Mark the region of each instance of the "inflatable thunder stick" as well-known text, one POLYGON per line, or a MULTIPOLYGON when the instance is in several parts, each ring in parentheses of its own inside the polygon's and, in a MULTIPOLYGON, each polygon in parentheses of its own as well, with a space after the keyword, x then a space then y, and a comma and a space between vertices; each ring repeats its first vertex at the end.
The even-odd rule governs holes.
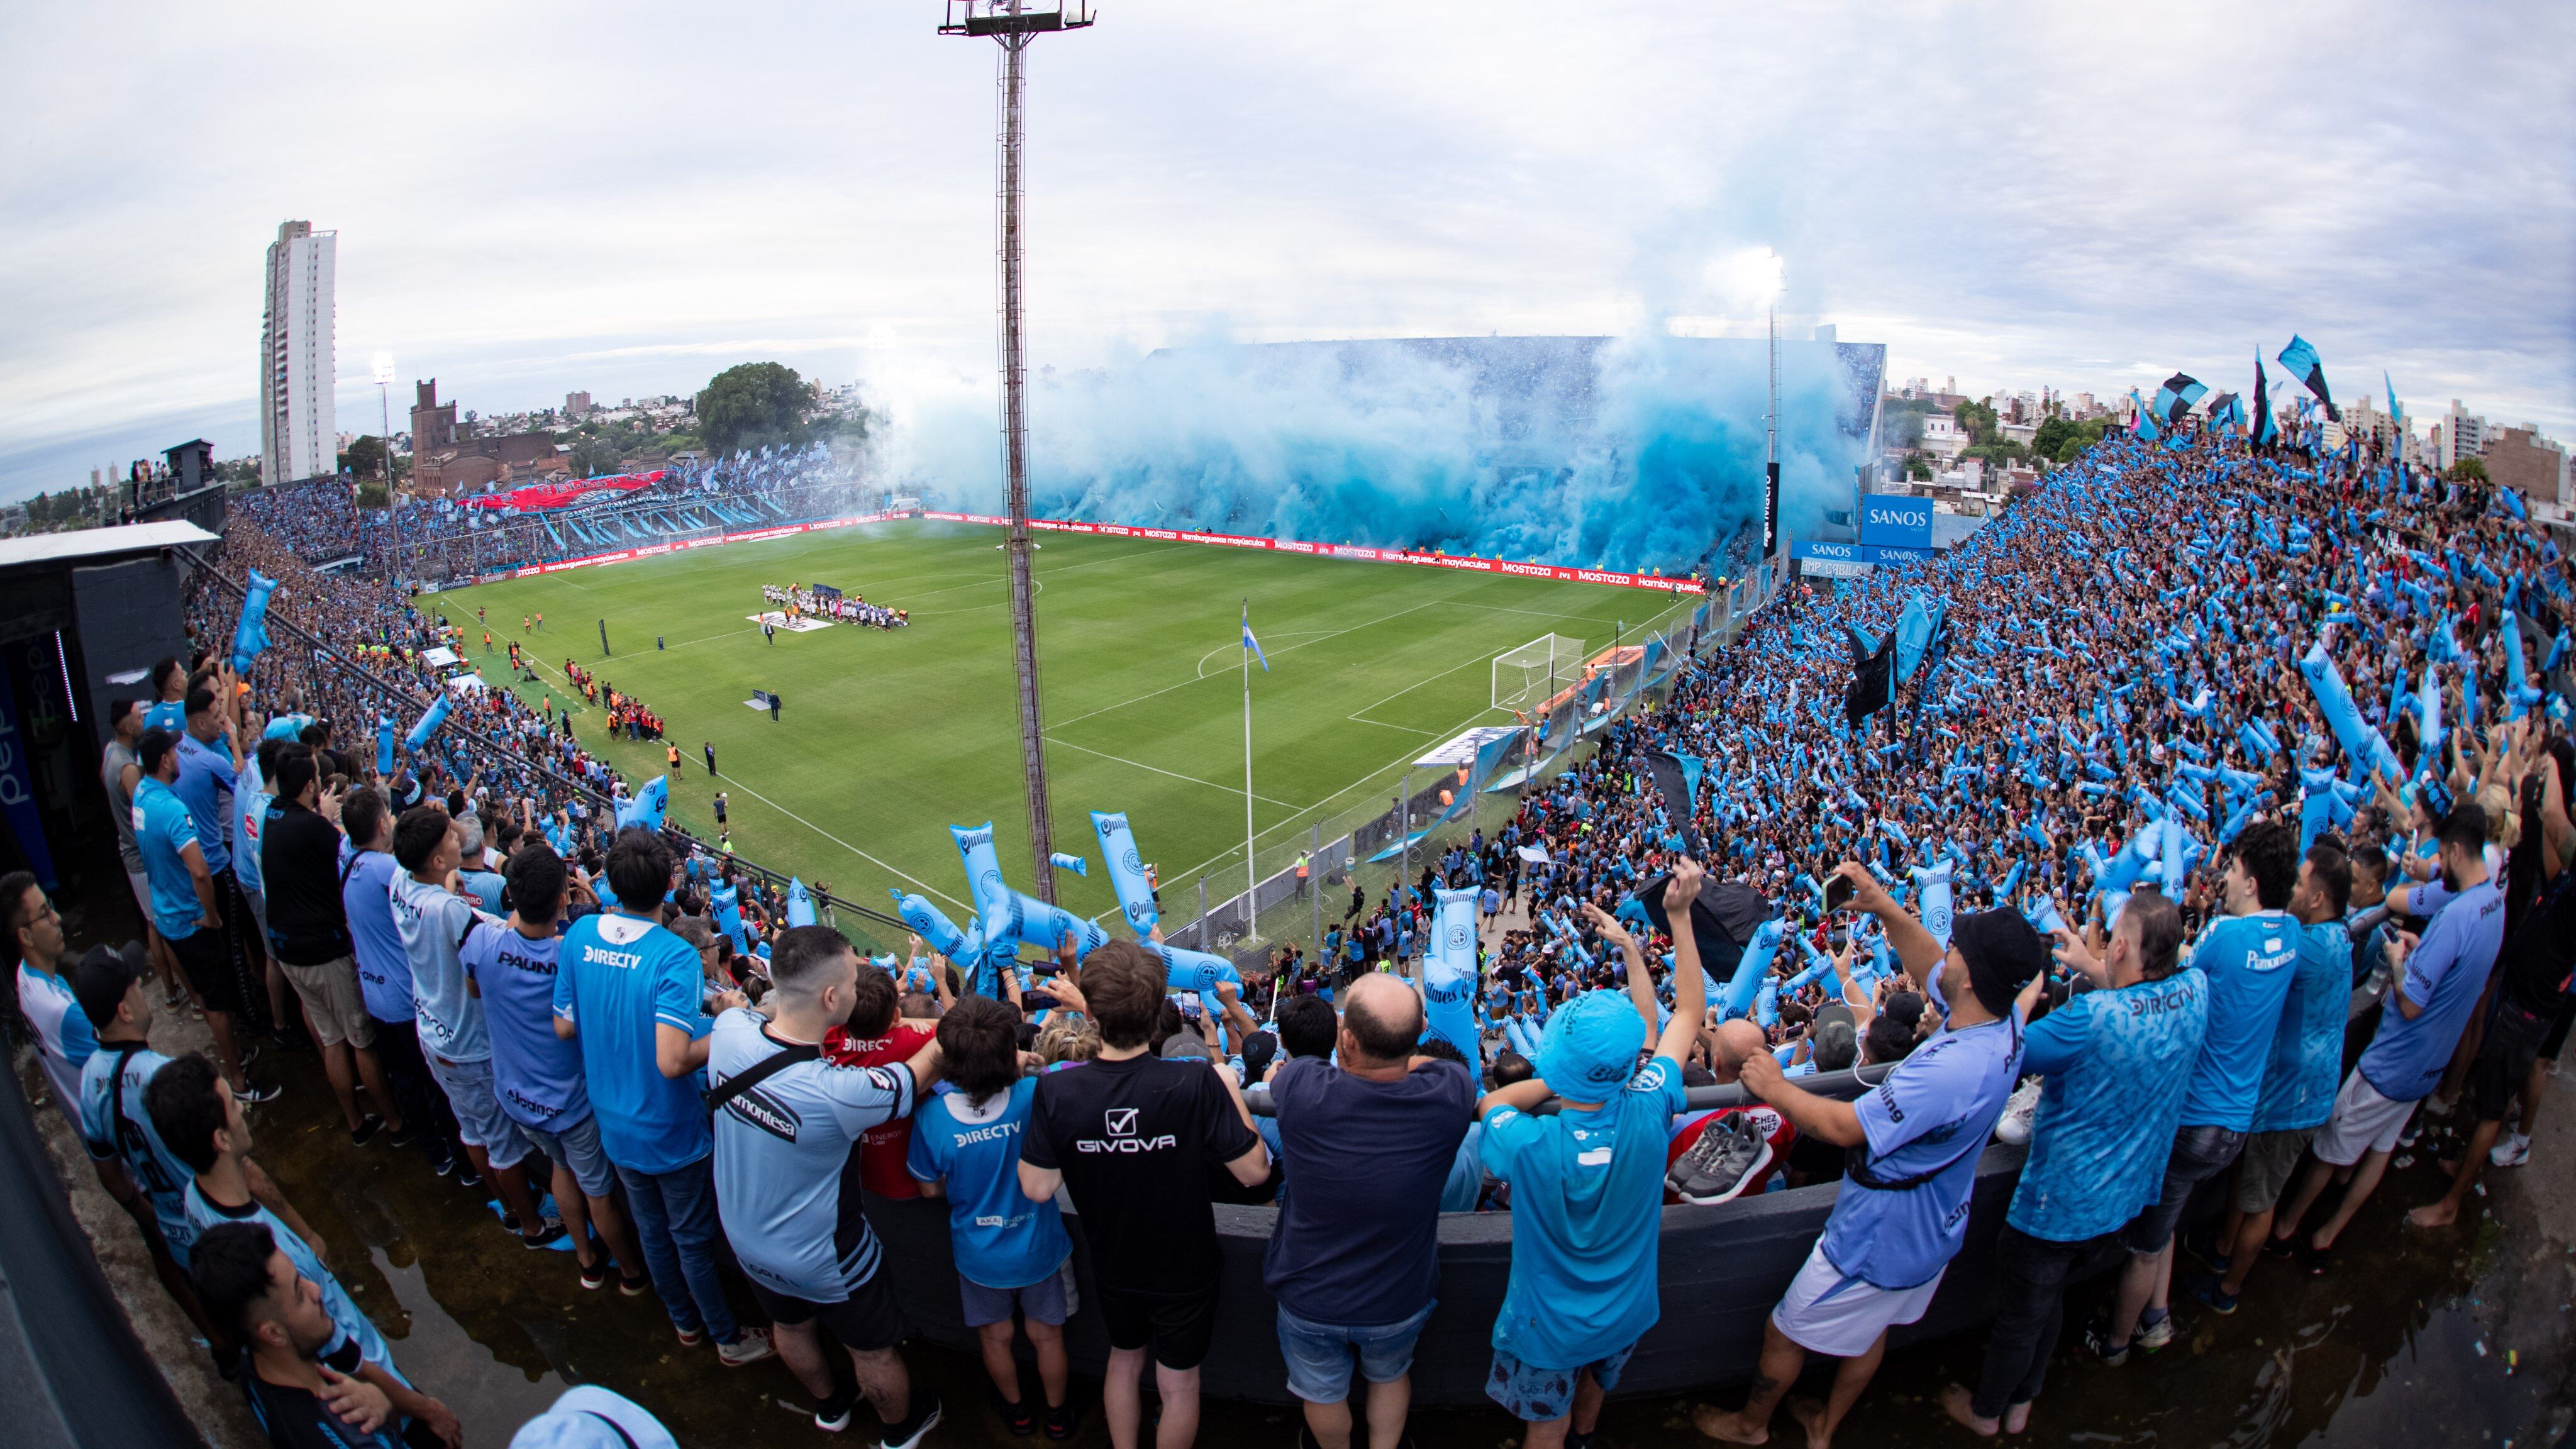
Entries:
POLYGON ((1159 915, 1134 836, 1124 812, 1095 812, 1090 813, 1114 890, 1132 929, 1141 938, 1147 936, 1159 922, 1159 915))
POLYGON ((450 710, 450 697, 443 691, 423 713, 403 742, 406 748, 415 753, 423 749, 430 738, 445 721, 450 710))
POLYGON ((1423 965, 1426 1020, 1425 1038, 1443 1038, 1475 1060, 1480 1048, 1471 999, 1476 981, 1477 939, 1475 925, 1476 891, 1436 889, 1430 946, 1423 965))
POLYGON ((253 569, 249 573, 249 582, 232 649, 231 665, 236 674, 247 672, 253 661, 270 643, 263 625, 271 594, 278 582, 253 569))

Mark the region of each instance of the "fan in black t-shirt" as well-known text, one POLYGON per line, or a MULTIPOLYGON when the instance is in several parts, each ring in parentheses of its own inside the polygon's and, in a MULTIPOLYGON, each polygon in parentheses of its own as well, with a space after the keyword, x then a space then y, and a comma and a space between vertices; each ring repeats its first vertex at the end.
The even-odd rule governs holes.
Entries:
POLYGON ((1164 965, 1130 942, 1110 942, 1055 988, 1060 1003, 1091 1015, 1101 1028, 1103 1047, 1095 1061, 1039 1077, 1021 1153, 1021 1188, 1035 1201, 1066 1188, 1087 1244, 1113 1352, 1104 1404, 1117 1442, 1134 1442, 1140 1408, 1134 1385, 1149 1347, 1159 1372, 1165 1436, 1196 1422, 1196 1373, 1213 1331, 1220 1258, 1207 1182, 1210 1165, 1221 1164, 1242 1184, 1260 1184, 1271 1173, 1267 1149, 1253 1130, 1229 1067, 1203 1060, 1167 1060, 1147 1055, 1147 1044, 1164 996, 1164 965))

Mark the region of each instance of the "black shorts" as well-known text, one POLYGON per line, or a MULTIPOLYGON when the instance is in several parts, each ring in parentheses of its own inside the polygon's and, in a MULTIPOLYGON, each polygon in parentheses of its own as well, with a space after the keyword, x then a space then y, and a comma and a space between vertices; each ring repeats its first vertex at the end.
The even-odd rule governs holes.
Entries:
POLYGON ((1184 1296, 1130 1295, 1103 1289, 1098 1295, 1113 1350, 1151 1349, 1153 1361, 1159 1366, 1176 1370, 1195 1369, 1204 1359, 1212 1340, 1218 1297, 1217 1288, 1213 1285, 1200 1292, 1184 1296))
POLYGON ((2526 1080, 2552 1025, 2552 1018, 2531 1016, 2509 1003, 2499 1001, 2491 1014, 2469 1077, 2469 1086, 2478 1121, 2501 1121, 2526 1080))
POLYGON ((2570 1032, 2571 1023, 2576 1023, 2576 994, 2571 994, 2562 1001, 2553 1026, 2541 1046, 2539 1055, 2555 1060, 2559 1057, 2570 1032))
POLYGON ((204 1009, 230 1014, 243 1011, 239 980, 223 926, 199 926, 192 934, 169 943, 204 1009))
POLYGON ((904 1336, 905 1324, 881 1270, 853 1291, 847 1299, 837 1302, 816 1302, 779 1293, 746 1275, 755 1297, 776 1324, 790 1326, 816 1321, 847 1349, 864 1352, 896 1348, 904 1336))

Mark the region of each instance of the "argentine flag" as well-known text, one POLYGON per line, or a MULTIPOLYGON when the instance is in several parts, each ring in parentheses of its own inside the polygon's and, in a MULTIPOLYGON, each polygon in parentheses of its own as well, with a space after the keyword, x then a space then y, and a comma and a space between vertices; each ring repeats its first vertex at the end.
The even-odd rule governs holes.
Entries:
POLYGON ((1247 599, 1242 616, 1242 631, 1241 644, 1243 648, 1249 649, 1260 662, 1264 671, 1268 672, 1266 657, 1249 625, 1247 599))

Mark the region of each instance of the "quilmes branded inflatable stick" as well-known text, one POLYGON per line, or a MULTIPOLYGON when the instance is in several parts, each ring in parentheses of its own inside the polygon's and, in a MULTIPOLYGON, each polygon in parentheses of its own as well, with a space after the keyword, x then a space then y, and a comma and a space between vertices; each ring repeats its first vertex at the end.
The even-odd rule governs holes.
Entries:
POLYGON ((818 924, 818 919, 811 895, 799 878, 791 878, 787 896, 786 915, 788 925, 792 928, 818 924))
POLYGON ((617 806, 615 818, 619 829, 634 825, 641 825, 659 831, 667 814, 668 776, 657 774, 633 795, 617 806))
POLYGON ((1087 878, 1087 862, 1085 857, 1062 852, 1052 852, 1049 858, 1054 868, 1069 871, 1080 877, 1087 878))
POLYGON ((1130 925, 1139 939, 1146 937, 1158 923, 1159 915, 1132 830, 1124 812, 1093 812, 1091 816, 1111 882, 1130 925))
POLYGON ((1910 872, 1923 925, 1946 950, 1951 933, 1953 913, 1952 898, 1952 874, 1954 862, 1947 857, 1929 866, 1913 868, 1910 872))
POLYGON ((1211 1018, 1222 1016, 1223 1006, 1216 989, 1221 982, 1231 982, 1240 990, 1241 982, 1239 971, 1230 960, 1209 953, 1169 946, 1158 941, 1146 940, 1136 944, 1163 962, 1167 972, 1166 993, 1194 992, 1211 1018))
POLYGON ((1424 959, 1424 987, 1426 1007, 1425 1040, 1435 1036, 1448 1041, 1465 1054, 1479 1050, 1472 1002, 1476 973, 1475 891, 1436 889, 1430 948, 1424 959))
POLYGON ((379 777, 391 777, 395 766, 396 728, 392 716, 380 712, 377 724, 377 745, 376 772, 379 777))

